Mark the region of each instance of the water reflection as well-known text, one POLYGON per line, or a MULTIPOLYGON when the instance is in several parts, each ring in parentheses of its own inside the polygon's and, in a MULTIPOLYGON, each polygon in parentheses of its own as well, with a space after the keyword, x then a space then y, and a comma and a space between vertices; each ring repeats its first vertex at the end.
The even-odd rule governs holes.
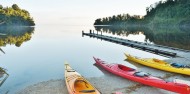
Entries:
MULTIPOLYGON (((2 46, 6 46, 8 44, 12 45, 13 43, 16 47, 20 47, 22 43, 31 39, 31 36, 34 30, 34 27, 0 27, 0 47, 2 46)), ((3 53, 5 52, 1 49, 1 50, 3 53)))
POLYGON ((0 51, 5 54, 5 53, 0 47, 0 51))
POLYGON ((150 42, 155 44, 168 46, 173 47, 189 50, 190 50, 190 29, 186 28, 176 28, 178 27, 170 28, 155 28, 137 27, 122 27, 104 26, 95 26, 95 28, 97 31, 101 31, 107 33, 120 36, 129 36, 129 34, 137 35, 141 33, 142 34, 144 34, 146 36, 144 42, 150 42))
MULTIPOLYGON (((6 53, 6 55, 1 55, 2 53, 0 50, 0 66, 9 70, 6 72, 10 75, 8 78, 0 88, 0 94, 4 94, 8 91, 9 94, 14 94, 28 86, 41 82, 46 81, 53 79, 64 79, 64 70, 63 72, 64 66, 64 61, 68 61, 73 67, 75 69, 84 76, 88 78, 91 77, 102 77, 104 74, 99 70, 93 66, 94 61, 92 57, 95 56, 101 57, 103 59, 108 60, 112 62, 118 62, 121 64, 128 64, 123 60, 125 57, 123 53, 127 51, 130 54, 138 53, 137 57, 150 58, 166 59, 166 58, 153 54, 138 50, 128 47, 119 45, 104 41, 102 41, 86 37, 81 37, 81 30, 88 31, 91 26, 86 27, 78 26, 66 26, 62 25, 60 26, 54 25, 52 26, 47 25, 43 26, 39 26, 35 27, 35 32, 32 36, 31 40, 22 44, 19 48, 13 45, 6 44, 6 47, 1 47, 6 53)), ((114 81, 114 84, 118 84, 120 89, 121 83, 125 86, 129 83, 125 79, 120 83, 118 83, 118 77, 116 76, 113 78, 111 75, 110 80, 107 80, 106 76, 104 81, 106 81, 102 87, 109 86, 112 84, 111 81, 114 81)), ((109 92, 104 94, 110 94, 109 92)), ((95 80, 98 82, 100 80, 95 80)))
MULTIPOLYGON (((16 45, 14 46, 19 47, 21 46, 23 42, 29 41, 31 38, 31 36, 34 30, 34 27, 0 27, 0 47, 4 47, 7 45, 16 45)), ((9 75, 4 68, 0 67, 0 87, 2 86, 9 76, 9 75)), ((4 54, 5 54, 5 51, 1 48, 0 48, 0 52, 4 54)), ((8 94, 8 91, 7 92, 8 94)))
POLYGON ((5 72, 7 71, 5 69, 0 67, 0 88, 9 76, 9 74, 5 72))
POLYGON ((0 71, 0 88, 9 76, 10 75, 6 73, 2 73, 2 71, 0 71))

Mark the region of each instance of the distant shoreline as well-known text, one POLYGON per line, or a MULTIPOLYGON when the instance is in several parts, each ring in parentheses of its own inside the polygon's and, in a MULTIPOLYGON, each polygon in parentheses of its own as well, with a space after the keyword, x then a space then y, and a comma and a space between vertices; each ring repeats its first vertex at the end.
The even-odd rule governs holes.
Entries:
POLYGON ((121 26, 126 27, 124 26, 129 26, 133 25, 138 26, 155 27, 162 27, 166 26, 167 27, 176 26, 180 27, 189 26, 190 28, 190 12, 189 10, 190 6, 188 5, 190 2, 189 0, 168 0, 164 1, 160 1, 147 7, 146 8, 146 15, 143 16, 139 15, 133 15, 127 14, 129 13, 115 15, 107 17, 99 18, 95 20, 94 25, 106 25, 121 26))

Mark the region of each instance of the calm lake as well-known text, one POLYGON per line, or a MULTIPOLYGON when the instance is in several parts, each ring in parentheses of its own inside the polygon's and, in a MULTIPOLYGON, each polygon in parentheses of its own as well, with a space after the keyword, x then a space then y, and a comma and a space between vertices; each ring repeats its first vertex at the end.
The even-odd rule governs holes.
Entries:
MULTIPOLYGON (((124 52, 135 55, 139 57, 150 58, 167 59, 167 58, 150 53, 117 44, 86 36, 82 37, 82 30, 88 33, 90 29, 95 30, 101 31, 105 34, 124 38, 137 41, 144 42, 160 44, 171 41, 169 46, 174 45, 177 47, 182 47, 186 43, 190 43, 189 40, 190 40, 189 35, 184 32, 173 31, 165 33, 159 33, 160 30, 155 31, 151 32, 152 30, 147 31, 140 29, 124 29, 120 30, 111 28, 101 28, 103 27, 95 28, 92 26, 71 26, 57 25, 55 26, 47 25, 45 26, 37 26, 33 28, 26 28, 28 27, 20 28, 14 28, 12 29, 8 28, 4 28, 0 29, 0 33, 5 35, 0 35, 0 48, 6 53, 0 52, 0 67, 6 68, 9 75, 8 79, 5 82, 0 88, 0 94, 4 94, 5 92, 9 92, 9 94, 13 94, 19 90, 25 87, 42 81, 46 81, 52 79, 64 79, 64 62, 68 62, 72 67, 85 77, 98 77, 104 75, 98 68, 93 65, 95 63, 92 57, 94 56, 102 59, 111 63, 119 63, 127 65, 131 67, 136 68, 135 66, 123 60, 125 59, 124 52), (186 41, 182 43, 179 41, 185 41, 186 41)), ((189 46, 185 47, 188 49, 189 46)))

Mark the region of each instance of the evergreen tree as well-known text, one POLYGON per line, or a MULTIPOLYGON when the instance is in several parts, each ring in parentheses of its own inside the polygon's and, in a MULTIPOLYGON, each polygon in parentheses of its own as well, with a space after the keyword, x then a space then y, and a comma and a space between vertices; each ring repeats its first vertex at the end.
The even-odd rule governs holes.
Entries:
POLYGON ((23 9, 20 9, 17 4, 13 4, 12 7, 4 7, 4 9, 2 5, 0 5, 0 21, 1 25, 0 26, 8 26, 12 25, 23 26, 34 26, 35 24, 33 18, 30 17, 30 13, 27 11, 23 9))

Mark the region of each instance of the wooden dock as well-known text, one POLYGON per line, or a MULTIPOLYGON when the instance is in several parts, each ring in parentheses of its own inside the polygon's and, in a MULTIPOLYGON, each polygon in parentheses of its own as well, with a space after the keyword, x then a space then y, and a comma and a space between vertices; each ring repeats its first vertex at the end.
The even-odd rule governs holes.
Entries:
POLYGON ((177 50, 182 51, 189 52, 189 50, 185 50, 171 47, 159 45, 146 43, 134 41, 126 39, 115 37, 110 36, 102 35, 102 33, 98 34, 98 33, 99 32, 95 33, 90 30, 90 33, 84 33, 84 31, 82 31, 82 35, 87 35, 85 36, 93 37, 103 40, 119 44, 126 46, 132 47, 138 49, 149 52, 160 55, 168 57, 177 57, 177 53, 172 52, 170 51, 166 51, 159 48, 162 48, 160 47, 165 48, 173 50, 177 50))

